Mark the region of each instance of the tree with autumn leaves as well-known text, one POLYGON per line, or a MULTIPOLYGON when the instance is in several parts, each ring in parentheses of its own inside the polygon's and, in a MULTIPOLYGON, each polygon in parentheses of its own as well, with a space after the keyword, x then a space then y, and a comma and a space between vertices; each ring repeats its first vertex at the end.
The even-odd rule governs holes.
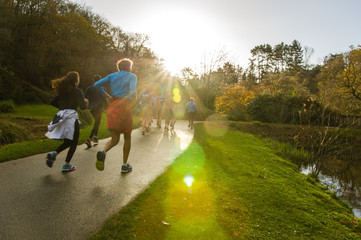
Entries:
POLYGON ((247 106, 251 100, 255 97, 255 93, 251 90, 247 90, 244 86, 237 84, 231 87, 227 87, 223 95, 216 98, 215 105, 216 111, 231 120, 248 120, 247 113, 247 106))
POLYGON ((345 115, 361 115, 361 45, 356 48, 351 48, 351 50, 343 54, 331 55, 326 58, 321 70, 321 74, 318 76, 319 80, 320 100, 321 98, 322 103, 336 110, 345 115))

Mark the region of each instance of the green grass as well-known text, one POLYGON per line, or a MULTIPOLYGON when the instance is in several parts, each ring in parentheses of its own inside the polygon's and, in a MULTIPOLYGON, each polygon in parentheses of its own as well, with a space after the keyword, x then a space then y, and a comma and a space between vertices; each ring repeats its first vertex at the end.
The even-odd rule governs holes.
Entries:
POLYGON ((359 233, 361 229, 359 219, 355 218, 347 205, 337 198, 324 187, 305 175, 300 174, 296 166, 291 162, 280 157, 278 152, 268 143, 252 135, 233 130, 229 130, 224 136, 216 137, 209 134, 207 130, 212 127, 197 125, 195 131, 195 138, 185 153, 176 159, 166 172, 162 175, 132 202, 107 221, 101 229, 88 239, 224 239, 361 239, 359 233), (191 175, 194 179, 193 186, 187 187, 183 180, 186 175, 191 175))
MULTIPOLYGON (((49 105, 20 105, 22 106, 17 106, 14 113, 6 114, 1 114, 1 118, 5 119, 8 118, 14 121, 19 121, 15 118, 21 117, 22 118, 20 123, 24 125, 32 119, 36 118, 40 118, 42 121, 47 120, 44 126, 44 130, 40 129, 39 135, 40 133, 42 139, 31 139, 26 141, 9 144, 0 146, 0 162, 3 162, 11 160, 25 157, 41 153, 45 153, 50 151, 54 151, 61 143, 61 141, 47 139, 44 134, 46 133, 46 127, 48 123, 52 120, 53 116, 57 113, 58 109, 53 107, 49 105)), ((107 126, 107 121, 105 112, 103 113, 101 123, 99 128, 98 137, 100 139, 106 138, 110 136, 107 126)), ((84 141, 89 137, 93 124, 86 126, 86 128, 80 128, 79 144, 83 144, 84 141)), ((134 116, 133 127, 134 129, 137 126, 138 118, 134 116)), ((31 130, 31 122, 29 127, 31 130)))
POLYGON ((20 105, 16 106, 15 111, 14 113, 10 113, 7 115, 30 117, 47 118, 52 119, 54 116, 58 111, 58 109, 50 105, 41 104, 35 105, 37 104, 33 104, 31 105, 20 105))

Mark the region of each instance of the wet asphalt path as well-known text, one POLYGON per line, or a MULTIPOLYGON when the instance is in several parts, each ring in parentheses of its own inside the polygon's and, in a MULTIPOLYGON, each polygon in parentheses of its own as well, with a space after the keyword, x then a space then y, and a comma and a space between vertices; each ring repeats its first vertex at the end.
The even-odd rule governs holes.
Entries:
POLYGON ((171 133, 155 127, 153 123, 150 133, 143 137, 139 129, 134 130, 132 134, 132 147, 128 161, 133 167, 133 172, 125 174, 120 173, 122 161, 122 150, 123 140, 116 146, 108 152, 103 173, 95 169, 96 152, 102 149, 108 139, 100 140, 99 145, 86 151, 85 144, 79 146, 71 162, 77 168, 74 172, 62 173, 61 168, 65 158, 67 150, 59 154, 52 169, 45 165, 45 154, 41 154, 0 164, 0 240, 25 239, 63 239, 84 239, 91 234, 96 232, 108 218, 116 213, 133 199, 166 170, 173 160, 185 150, 193 138, 193 130, 188 130, 186 121, 177 121, 175 131, 171 133))

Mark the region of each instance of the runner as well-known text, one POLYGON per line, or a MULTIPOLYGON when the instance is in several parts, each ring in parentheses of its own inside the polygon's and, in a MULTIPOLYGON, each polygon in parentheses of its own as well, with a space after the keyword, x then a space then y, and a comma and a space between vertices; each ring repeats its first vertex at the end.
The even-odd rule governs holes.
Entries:
POLYGON ((193 128, 193 123, 195 115, 197 108, 196 103, 195 105, 194 98, 192 97, 189 98, 191 99, 187 102, 186 107, 188 115, 189 123, 188 128, 194 129, 193 128))
POLYGON ((157 101, 156 99, 156 105, 155 109, 156 113, 155 116, 157 120, 157 127, 160 128, 161 128, 161 124, 163 113, 165 100, 164 96, 160 95, 156 97, 157 101))
POLYGON ((149 132, 152 119, 152 108, 153 98, 150 92, 146 91, 147 92, 143 92, 139 97, 138 106, 139 104, 140 112, 140 116, 142 128, 142 135, 145 135, 145 132, 149 132))
POLYGON ((117 65, 118 72, 113 73, 98 81, 94 85, 104 96, 106 93, 102 87, 110 82, 111 96, 110 98, 109 96, 110 104, 107 110, 107 122, 111 135, 111 139, 106 144, 103 150, 98 152, 97 155, 96 167, 99 171, 103 171, 105 162, 106 154, 109 150, 118 144, 121 134, 124 133, 123 158, 123 164, 120 172, 128 172, 132 171, 132 166, 127 163, 131 147, 131 136, 133 120, 133 116, 132 107, 136 98, 136 90, 137 76, 131 73, 133 62, 129 59, 126 58, 118 60, 117 65))
POLYGON ((165 115, 165 127, 164 129, 168 131, 169 130, 173 130, 176 121, 176 117, 175 116, 173 107, 174 107, 173 95, 171 93, 165 101, 165 109, 164 107, 165 115))
POLYGON ((51 168, 58 154, 67 148, 69 148, 62 170, 64 172, 72 171, 76 169, 76 167, 70 164, 70 162, 77 147, 79 135, 79 126, 77 108, 86 109, 88 104, 88 100, 84 98, 82 90, 77 87, 79 84, 79 76, 78 72, 73 71, 68 73, 65 76, 51 81, 52 87, 55 91, 56 97, 52 100, 51 104, 55 107, 59 108, 59 111, 51 122, 48 127, 48 131, 45 135, 50 139, 62 139, 63 143, 53 152, 49 152, 46 157, 46 165, 51 168))
POLYGON ((94 75, 90 86, 85 89, 84 93, 85 97, 89 100, 89 109, 94 119, 94 125, 91 132, 89 137, 85 142, 88 148, 91 148, 92 146, 91 142, 94 135, 93 143, 96 145, 98 144, 98 138, 97 136, 104 106, 104 104, 105 100, 103 96, 93 85, 95 82, 101 79, 100 75, 96 74, 97 75, 94 75))

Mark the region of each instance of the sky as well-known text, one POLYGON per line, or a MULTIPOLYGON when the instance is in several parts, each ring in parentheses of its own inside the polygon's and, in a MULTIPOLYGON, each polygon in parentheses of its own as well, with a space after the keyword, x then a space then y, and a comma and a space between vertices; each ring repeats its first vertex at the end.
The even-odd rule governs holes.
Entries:
POLYGON ((314 49, 314 53, 309 61, 313 64, 321 64, 324 57, 328 55, 348 51, 351 45, 357 46, 361 44, 361 0, 127 0, 73 0, 91 8, 92 12, 96 13, 109 21, 112 25, 117 26, 126 32, 141 33, 150 36, 150 47, 160 58, 164 59, 164 65, 171 73, 176 74, 183 68, 188 67, 197 70, 204 59, 222 50, 228 53, 229 59, 232 63, 246 68, 249 64, 250 50, 258 45, 267 44, 273 46, 282 42, 289 44, 294 40, 298 40, 304 48, 306 46, 314 49))

